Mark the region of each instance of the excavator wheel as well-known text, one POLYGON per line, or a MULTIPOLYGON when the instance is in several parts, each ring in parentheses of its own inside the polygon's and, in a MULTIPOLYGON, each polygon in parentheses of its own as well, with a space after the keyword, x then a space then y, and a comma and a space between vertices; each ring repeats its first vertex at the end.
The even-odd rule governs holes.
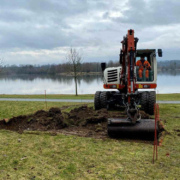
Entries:
POLYGON ((154 105, 156 102, 156 92, 155 91, 151 91, 149 92, 148 93, 148 114, 150 115, 154 115, 154 105))
POLYGON ((107 104, 108 96, 108 92, 107 91, 103 91, 102 93, 101 91, 100 100, 101 104, 101 108, 108 108, 108 102, 107 104))
POLYGON ((97 110, 101 109, 101 102, 100 98, 101 94, 101 91, 96 91, 94 99, 94 104, 95 110, 97 110))
POLYGON ((147 114, 148 112, 148 92, 144 91, 146 92, 142 92, 141 97, 141 109, 145 111, 147 114))

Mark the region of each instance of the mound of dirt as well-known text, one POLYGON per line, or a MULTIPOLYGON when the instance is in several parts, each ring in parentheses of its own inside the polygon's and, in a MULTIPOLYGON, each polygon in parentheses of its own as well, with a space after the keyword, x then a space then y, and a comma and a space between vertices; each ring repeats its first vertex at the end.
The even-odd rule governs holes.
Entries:
MULTIPOLYGON (((15 117, 12 118, 8 120, 3 119, 5 120, 0 121, 0 129, 3 129, 17 131, 21 133, 25 130, 32 131, 36 130, 41 131, 52 131, 61 132, 65 134, 74 134, 82 136, 90 136, 103 137, 107 136, 107 118, 111 117, 112 118, 124 118, 126 117, 126 113, 121 111, 108 111, 105 109, 103 109, 96 111, 91 107, 87 107, 87 105, 84 105, 77 108, 72 109, 69 113, 65 112, 62 112, 60 108, 53 107, 49 109, 49 111, 40 110, 30 115, 26 115, 15 117)), ((149 115, 141 111, 141 115, 143 119, 149 119, 149 115)))
POLYGON ((46 131, 44 130, 58 129, 62 128, 66 126, 63 122, 63 116, 60 109, 58 108, 52 108, 48 111, 40 110, 31 115, 26 116, 26 115, 15 117, 12 118, 8 120, 4 120, 0 121, 0 129, 4 129, 16 131, 21 132, 25 130, 41 130, 46 131))
POLYGON ((92 107, 88 108, 87 106, 80 106, 82 107, 74 108, 74 109, 69 112, 71 113, 66 113, 67 117, 66 117, 68 120, 69 121, 73 124, 78 126, 80 125, 84 126, 88 124, 89 123, 97 123, 106 122, 107 120, 108 115, 108 111, 106 109, 102 109, 98 111, 94 111, 92 107))

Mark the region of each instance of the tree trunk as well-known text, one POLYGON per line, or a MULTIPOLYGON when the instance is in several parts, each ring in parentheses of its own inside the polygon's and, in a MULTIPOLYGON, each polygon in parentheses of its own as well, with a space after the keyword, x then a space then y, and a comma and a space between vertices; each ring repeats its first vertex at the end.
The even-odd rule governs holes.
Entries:
POLYGON ((74 75, 75 85, 76 96, 78 96, 77 89, 77 77, 75 76, 74 75))
POLYGON ((77 76, 76 67, 74 63, 74 74, 75 86, 76 96, 78 96, 77 89, 77 76))

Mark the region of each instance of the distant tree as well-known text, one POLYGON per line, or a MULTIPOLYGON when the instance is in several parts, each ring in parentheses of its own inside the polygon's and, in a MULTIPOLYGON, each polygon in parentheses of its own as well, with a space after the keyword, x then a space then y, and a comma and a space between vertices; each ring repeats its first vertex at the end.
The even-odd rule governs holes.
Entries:
POLYGON ((68 71, 71 73, 73 73, 73 75, 75 83, 75 92, 76 96, 78 95, 77 88, 77 77, 78 75, 81 71, 82 58, 82 54, 79 53, 76 49, 70 48, 70 49, 67 54, 66 58, 67 70, 68 71))
POLYGON ((107 66, 109 67, 113 67, 114 64, 112 60, 109 60, 107 66))
POLYGON ((2 72, 3 64, 3 60, 5 59, 1 58, 0 59, 0 73, 2 72))
POLYGON ((56 65, 52 65, 49 67, 48 74, 55 74, 56 67, 54 66, 56 65))

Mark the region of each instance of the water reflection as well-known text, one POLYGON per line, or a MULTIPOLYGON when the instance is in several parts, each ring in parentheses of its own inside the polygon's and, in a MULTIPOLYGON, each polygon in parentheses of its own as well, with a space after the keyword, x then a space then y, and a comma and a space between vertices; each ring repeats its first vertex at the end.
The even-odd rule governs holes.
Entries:
MULTIPOLYGON (((75 90, 75 85, 74 80, 72 76, 63 76, 41 75, 14 75, 12 76, 0 76, 0 93, 3 94, 43 94, 45 89, 46 90, 48 94, 74 94, 75 90)), ((159 72, 158 73, 158 88, 157 86, 158 93, 180 93, 180 71, 161 71, 159 72)), ((90 75, 88 76, 82 76, 78 77, 78 93, 81 94, 94 94, 96 90, 97 91, 103 91, 103 85, 102 76, 98 75, 90 75)))
MULTIPOLYGON (((73 94, 75 91, 75 87, 74 78, 71 76, 60 76, 40 75, 15 75, 11 76, 0 76, 0 93, 3 94, 43 94, 45 89, 49 94, 73 94)), ((89 93, 90 94, 95 92, 94 89, 98 89, 103 90, 102 87, 102 76, 97 75, 89 76, 91 75, 87 76, 79 76, 77 79, 78 86, 78 90, 80 94, 85 94, 89 93)))
MULTIPOLYGON (((10 75, 12 76, 0 76, 0 81, 3 80, 7 81, 10 80, 14 81, 18 80, 27 81, 33 81, 38 79, 39 81, 39 79, 44 80, 50 80, 54 82, 67 83, 67 84, 72 83, 74 79, 73 78, 72 76, 59 76, 53 75, 55 76, 51 75, 12 75, 14 76, 10 75)), ((77 78, 79 85, 81 81, 83 81, 87 83, 90 83, 95 80, 100 81, 102 81, 102 76, 98 75, 88 75, 84 76, 78 76, 78 78, 77 78)))

